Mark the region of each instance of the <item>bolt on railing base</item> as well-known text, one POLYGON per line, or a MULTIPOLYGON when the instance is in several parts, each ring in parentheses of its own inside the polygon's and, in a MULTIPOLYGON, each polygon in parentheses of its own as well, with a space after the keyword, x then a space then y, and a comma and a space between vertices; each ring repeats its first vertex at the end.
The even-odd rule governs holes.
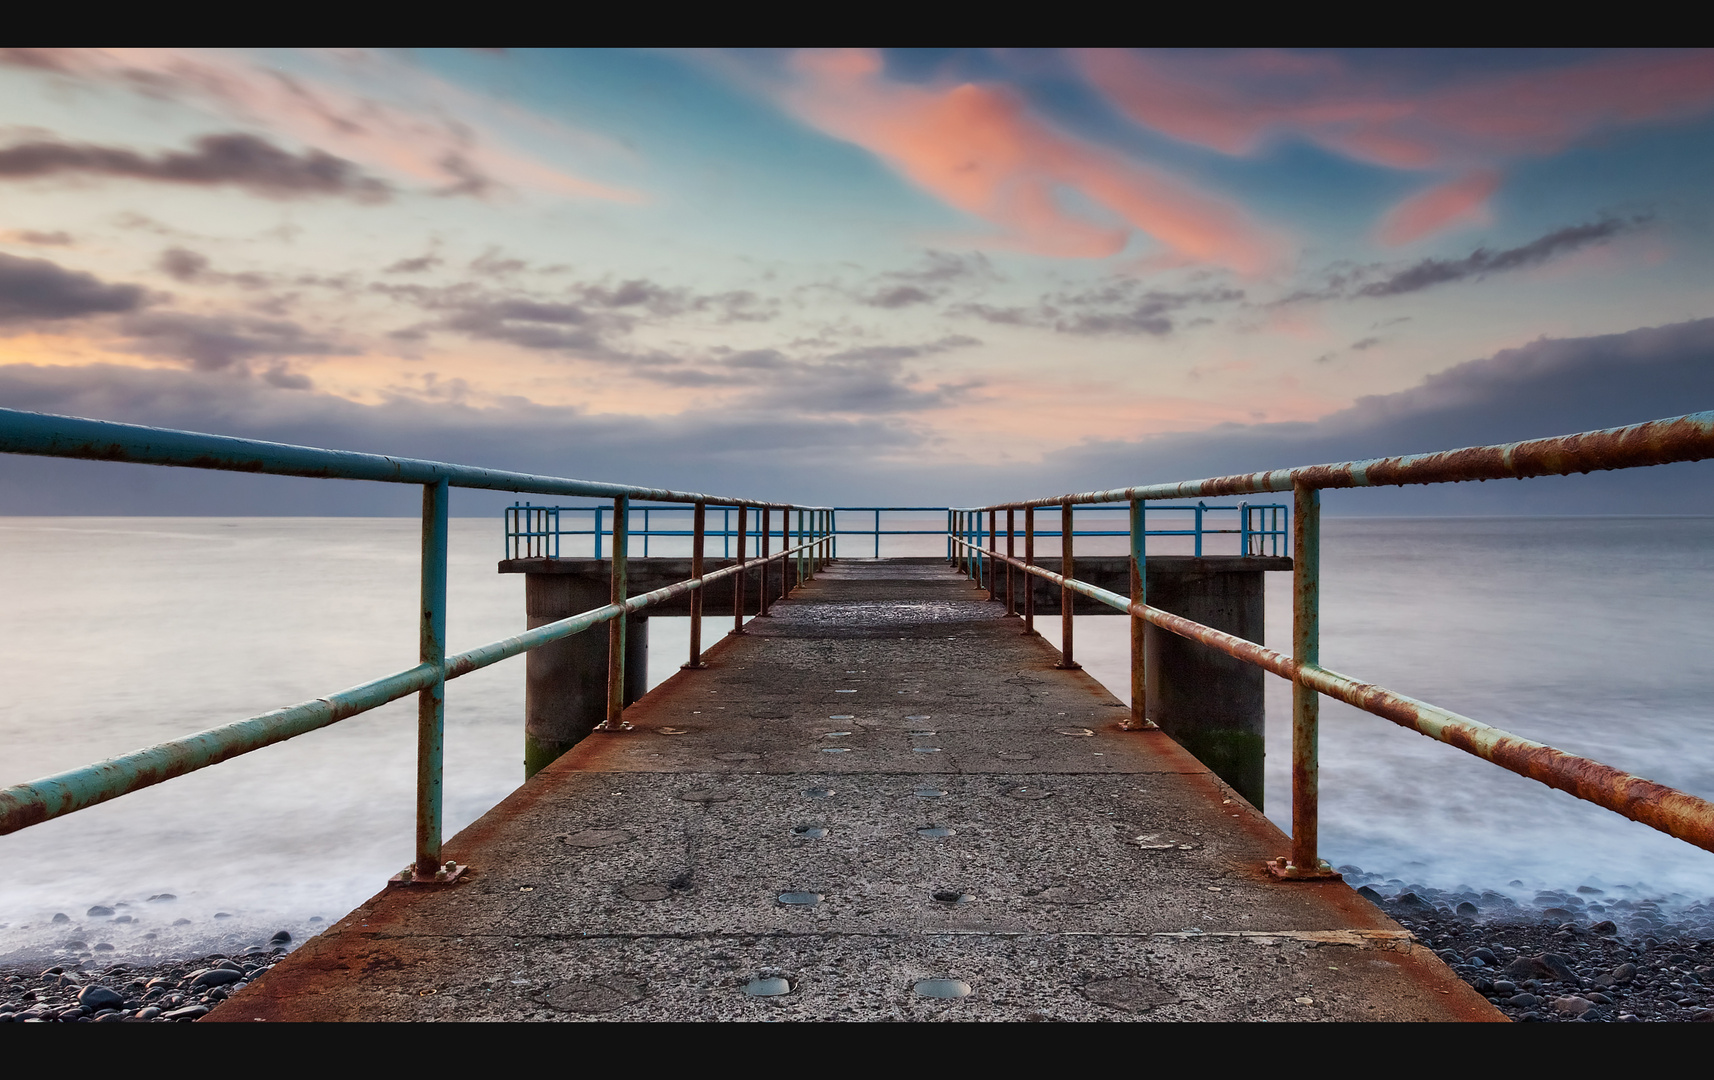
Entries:
POLYGON ((448 861, 431 876, 421 876, 413 865, 387 879, 387 888, 419 886, 445 886, 457 883, 470 867, 448 861))
POLYGON ((1288 857, 1281 856, 1264 864, 1266 869, 1274 878, 1285 881, 1319 881, 1342 880, 1342 874, 1336 871, 1323 859, 1316 868, 1301 868, 1291 863, 1288 857))
POLYGON ((1120 730, 1125 731, 1139 731, 1160 730, 1158 724, 1152 720, 1145 719, 1139 724, 1127 720, 1118 725, 1120 730))
POLYGON ((694 664, 687 662, 679 665, 681 670, 704 670, 710 666, 702 661, 694 664))
POLYGON ((604 720, 590 729, 594 732, 608 732, 629 731, 634 729, 634 725, 627 721, 622 720, 615 724, 608 720, 604 720))
POLYGON ((1083 665, 1075 661, 1068 663, 1062 661, 1055 663, 1054 668, 1061 670, 1083 670, 1083 665))

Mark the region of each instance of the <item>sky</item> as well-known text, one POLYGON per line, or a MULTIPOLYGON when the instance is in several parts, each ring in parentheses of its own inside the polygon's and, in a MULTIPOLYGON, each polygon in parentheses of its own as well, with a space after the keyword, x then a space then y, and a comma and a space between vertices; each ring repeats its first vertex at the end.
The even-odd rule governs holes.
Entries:
MULTIPOLYGON (((0 406, 591 478, 822 503, 970 503, 1565 433, 1714 407, 1714 55, 1707 51, 382 51, 12 50, 0 52, 0 406)), ((410 513, 407 495, 345 485, 10 458, 0 462, 0 513, 410 513)), ((1343 498, 1352 512, 1714 512, 1709 470, 1687 465, 1653 473, 1343 498)))

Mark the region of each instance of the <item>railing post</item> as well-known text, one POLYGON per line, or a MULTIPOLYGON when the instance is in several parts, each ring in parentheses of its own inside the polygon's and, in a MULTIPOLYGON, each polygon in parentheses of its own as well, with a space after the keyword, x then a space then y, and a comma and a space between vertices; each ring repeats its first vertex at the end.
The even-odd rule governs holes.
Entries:
POLYGON ((440 670, 440 676, 434 684, 418 693, 418 747, 416 832, 416 853, 411 881, 448 881, 449 869, 441 865, 444 728, 445 656, 449 485, 445 477, 437 483, 423 485, 419 660, 440 670))
POLYGON ((1015 509, 1008 509, 1006 522, 1007 526, 1006 533, 1007 542, 1006 553, 1008 560, 1006 567, 1005 591, 1006 613, 1008 617, 1017 614, 1014 585, 1014 567, 1009 560, 1015 557, 1015 509))
MULTIPOLYGON (((1038 632, 1034 628, 1034 596, 1035 588, 1033 575, 1026 572, 1021 577, 1024 593, 1024 635, 1034 635, 1038 632)), ((1026 507, 1025 512, 1025 566, 1034 566, 1035 507, 1026 507)))
MULTIPOLYGON (((621 616, 609 622, 608 694, 606 717, 596 730, 626 730, 631 726, 623 720, 625 671, 626 617, 621 616)), ((628 516, 628 496, 617 496, 614 502, 610 604, 622 605, 627 598, 628 516)))
MULTIPOLYGON (((1134 614, 1130 618, 1130 675, 1131 703, 1130 714, 1124 726, 1128 730, 1143 730, 1155 727, 1147 718, 1146 639, 1147 622, 1134 614)), ((1146 528, 1146 501, 1134 498, 1130 504, 1130 598, 1133 605, 1145 605, 1147 601, 1146 528)))
MULTIPOLYGON (((1276 876, 1292 879, 1322 879, 1339 877, 1318 855, 1319 764, 1318 753, 1319 693, 1293 680, 1292 819, 1292 848, 1290 858, 1277 859, 1268 866, 1276 876)), ((1297 482, 1294 487, 1293 560, 1293 660, 1300 666, 1319 667, 1319 602, 1320 490, 1297 482)))
MULTIPOLYGON (((1076 662, 1073 655, 1074 603, 1076 594, 1067 586, 1062 586, 1061 600, 1062 620, 1062 657, 1055 667, 1070 670, 1080 669, 1081 665, 1076 662)), ((1066 502, 1061 507, 1061 575, 1068 580, 1075 576, 1073 551, 1074 517, 1073 504, 1066 502)))
MULTIPOLYGON (((705 590, 699 587, 690 593, 690 638, 688 662, 682 666, 686 669, 696 670, 707 668, 701 657, 702 622, 705 590)), ((706 511, 706 503, 696 502, 693 511, 693 541, 691 577, 699 579, 704 575, 706 511)))
POLYGON ((602 521, 603 509, 597 505, 593 512, 593 530, 594 558, 598 560, 602 557, 602 521))
POLYGON ((1194 554, 1200 558, 1203 554, 1203 519, 1205 504, 1199 501, 1195 509, 1195 534, 1194 541, 1195 545, 1194 554))
POLYGON ((1248 503, 1240 503, 1239 507, 1240 519, 1240 530, 1241 540, 1240 555, 1247 556, 1251 555, 1250 546, 1250 515, 1248 503))
POLYGON ((734 599, 734 626, 730 634, 741 635, 745 633, 743 626, 746 570, 747 506, 739 505, 738 511, 737 550, 736 561, 740 569, 733 577, 734 599))
POLYGON ((874 557, 879 560, 880 538, 880 509, 875 509, 874 514, 875 544, 874 545, 874 557))
POLYGON ((771 508, 763 507, 761 511, 761 520, 759 534, 759 556, 762 561, 759 571, 758 617, 768 617, 770 608, 768 582, 769 568, 768 558, 771 546, 771 508))
POLYGON ((993 556, 997 550, 996 531, 997 512, 991 509, 988 513, 988 548, 989 552, 988 601, 994 601, 997 597, 997 563, 993 556))

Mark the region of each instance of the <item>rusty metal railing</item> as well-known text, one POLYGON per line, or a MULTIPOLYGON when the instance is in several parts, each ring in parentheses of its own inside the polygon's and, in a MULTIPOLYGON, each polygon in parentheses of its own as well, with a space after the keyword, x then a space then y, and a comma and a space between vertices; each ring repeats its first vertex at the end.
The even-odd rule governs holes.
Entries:
POLYGON ((309 732, 415 693, 418 697, 417 837, 414 863, 392 881, 399 884, 445 883, 456 879, 463 869, 441 861, 444 682, 605 623, 609 629, 608 706, 602 729, 622 728, 626 615, 690 592, 694 614, 688 668, 702 668, 700 634, 702 588, 725 577, 735 576, 734 633, 743 633, 745 577, 760 564, 764 604, 768 593, 766 563, 795 557, 801 582, 829 558, 831 538, 826 508, 493 470, 455 464, 331 450, 0 409, 0 453, 307 477, 417 484, 423 489, 419 664, 340 692, 0 790, 0 834, 11 833, 309 732), (615 529, 610 604, 449 657, 446 653, 446 593, 450 489, 455 487, 612 500, 615 529), (636 597, 627 596, 625 523, 632 498, 691 505, 695 510, 692 577, 636 597), (733 507, 739 518, 736 564, 704 575, 702 571, 706 507, 733 507), (745 558, 744 520, 751 509, 760 511, 765 528, 770 512, 797 513, 796 544, 769 555, 765 538, 756 559, 745 558))
MULTIPOLYGON (((1060 584, 1063 633, 1062 666, 1073 667, 1072 594, 1084 595, 1131 615, 1131 709, 1126 728, 1147 728, 1144 623, 1200 643, 1290 680, 1293 684, 1291 853, 1268 864, 1282 880, 1311 880, 1337 876, 1318 854, 1319 761, 1319 696, 1330 696, 1710 851, 1714 851, 1714 804, 1701 798, 1520 736, 1320 666, 1320 490, 1564 475, 1702 460, 1714 457, 1714 410, 1611 429, 1520 442, 1033 499, 957 511, 947 534, 971 574, 978 554, 1007 566, 1005 593, 1008 613, 1014 612, 1013 570, 1060 584), (1147 501, 1284 491, 1293 492, 1293 640, 1291 656, 1148 605, 1144 516, 1147 501), (1063 542, 1059 574, 1034 563, 1034 510, 1057 505, 1068 526, 1073 505, 1125 501, 1131 506, 1131 583, 1128 597, 1076 580, 1071 540, 1063 542), (985 514, 989 520, 987 551, 959 524, 985 514), (1017 558, 1012 546, 1016 511, 1024 510, 1024 558, 1017 558), (995 515, 1006 512, 1006 553, 995 549, 995 515)), ((1033 590, 1025 589, 1025 619, 1033 619, 1033 590)), ((998 574, 989 576, 990 597, 995 597, 998 574)))

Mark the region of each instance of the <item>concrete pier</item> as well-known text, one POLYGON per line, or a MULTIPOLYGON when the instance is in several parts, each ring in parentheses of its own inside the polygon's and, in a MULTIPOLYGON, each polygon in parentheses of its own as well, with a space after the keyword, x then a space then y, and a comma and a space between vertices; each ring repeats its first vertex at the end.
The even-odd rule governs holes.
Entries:
POLYGON ((447 857, 472 867, 459 885, 384 890, 211 1013, 205 1020, 774 1019, 1499 1020, 1503 1017, 1393 921, 1341 882, 1279 883, 1262 869, 1290 843, 1256 808, 1162 731, 1122 732, 1125 708, 1084 672, 1055 669, 1056 653, 939 560, 833 564, 739 637, 722 638, 706 652, 707 670, 680 672, 625 711, 634 731, 591 734, 444 846, 447 857))

